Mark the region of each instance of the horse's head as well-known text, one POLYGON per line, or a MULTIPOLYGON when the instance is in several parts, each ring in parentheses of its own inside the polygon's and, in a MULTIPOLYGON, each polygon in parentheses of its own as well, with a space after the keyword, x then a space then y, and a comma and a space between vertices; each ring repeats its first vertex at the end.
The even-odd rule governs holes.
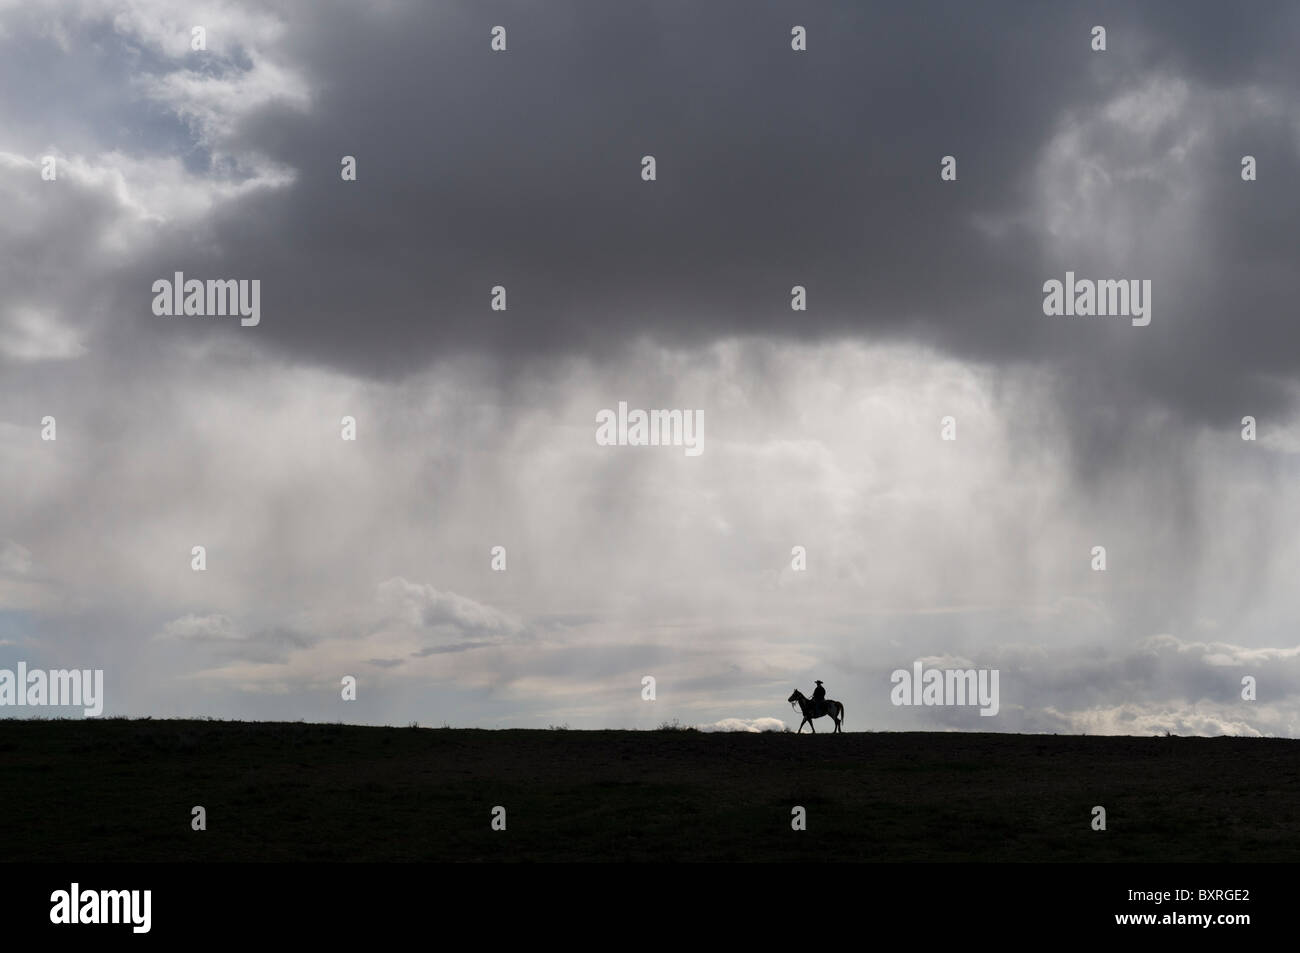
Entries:
POLYGON ((788 698, 787 701, 793 706, 804 700, 804 697, 800 691, 796 688, 788 698))

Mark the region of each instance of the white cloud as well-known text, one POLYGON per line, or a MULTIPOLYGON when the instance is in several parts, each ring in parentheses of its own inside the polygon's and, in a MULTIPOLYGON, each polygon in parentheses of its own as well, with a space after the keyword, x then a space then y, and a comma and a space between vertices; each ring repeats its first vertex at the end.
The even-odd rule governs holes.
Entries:
POLYGON ((1142 736, 1172 734, 1176 735, 1261 737, 1271 735, 1293 736, 1295 728, 1294 716, 1266 706, 1256 710, 1249 719, 1243 717, 1240 710, 1203 702, 1194 704, 1154 703, 1134 703, 1072 711, 1059 711, 1050 706, 1044 709, 1044 713, 1061 721, 1061 733, 1142 736))
POLYGON ((761 717, 753 719, 733 718, 726 718, 710 724, 703 724, 696 726, 700 731, 711 732, 747 732, 754 733, 775 731, 779 732, 784 731, 787 727, 784 722, 778 719, 769 717, 761 717))
POLYGON ((202 615, 188 614, 169 622, 156 637, 160 639, 206 641, 239 641, 245 638, 229 617, 221 614, 202 615))
POLYGON ((463 635, 515 635, 523 629, 521 623, 507 614, 453 592, 440 591, 431 585, 408 582, 405 578, 397 577, 380 583, 378 593, 381 604, 398 620, 410 626, 431 628, 448 627, 463 635))
MULTIPOLYGON (((110 250, 121 254, 139 248, 147 235, 126 226, 200 219, 218 205, 259 189, 282 188, 296 181, 297 171, 272 160, 239 137, 244 120, 273 103, 300 112, 312 109, 311 83, 292 62, 285 46, 289 25, 253 3, 208 3, 183 7, 161 0, 37 0, 31 4, 12 5, 10 32, 26 30, 54 40, 67 54, 75 54, 91 44, 103 45, 90 31, 107 24, 128 44, 153 55, 151 68, 139 70, 128 84, 107 80, 93 91, 101 111, 139 112, 142 102, 155 115, 160 107, 188 126, 195 146, 209 152, 212 162, 202 171, 189 171, 178 157, 147 151, 123 152, 122 147, 59 152, 59 177, 111 196, 125 221, 113 223, 110 250), (190 49, 192 26, 207 28, 207 51, 190 49)), ((29 134, 13 116, 5 137, 0 143, 0 167, 49 148, 45 133, 31 133, 31 140, 17 147, 29 134)))

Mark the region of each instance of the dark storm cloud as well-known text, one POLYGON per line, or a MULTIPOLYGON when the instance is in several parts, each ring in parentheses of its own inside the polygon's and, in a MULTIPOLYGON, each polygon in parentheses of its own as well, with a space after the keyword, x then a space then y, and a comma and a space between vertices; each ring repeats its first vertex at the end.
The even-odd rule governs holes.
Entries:
MULTIPOLYGON (((695 344, 738 332, 805 338, 842 334, 920 340, 976 361, 1049 360, 1059 365, 1082 459, 1114 454, 1126 422, 1095 419, 1091 405, 1154 400, 1192 419, 1226 427, 1245 405, 1260 414, 1283 399, 1272 375, 1291 376, 1298 353, 1291 312, 1298 165, 1292 118, 1242 118, 1198 144, 1188 161, 1202 214, 1171 248, 1151 235, 1125 256, 1099 242, 1062 261, 1050 255, 1032 212, 1041 151, 1066 122, 1157 76, 1188 82, 1197 98, 1256 86, 1285 104, 1295 101, 1297 10, 1265 3, 1240 12, 1215 4, 915 4, 896 6, 657 2, 408 6, 380 13, 353 7, 286 6, 286 51, 314 88, 310 111, 267 106, 236 128, 234 146, 260 151, 300 173, 294 187, 227 203, 213 221, 216 241, 180 235, 117 288, 117 305, 154 328, 142 288, 159 275, 247 275, 263 278, 265 319, 256 339, 294 356, 376 376, 398 375, 465 350, 511 355, 606 351, 644 333, 666 343, 695 344), (1157 284, 1154 325, 1073 324, 1041 315, 1042 281, 1093 265, 1099 276, 1152 276, 1157 284), (1243 186, 1237 163, 1246 151, 1260 156, 1261 181, 1243 186), (1106 24, 1110 49, 1102 55, 1087 49, 1090 25, 1106 24), (791 313, 788 289, 797 282, 809 288, 809 312, 791 313), (788 33, 795 22, 808 27, 810 52, 791 53, 788 33), (508 29, 509 52, 490 53, 488 30, 498 22, 508 29), (939 182, 939 159, 958 156, 959 182, 939 182), (489 311, 489 288, 507 286, 509 312, 489 311), (339 159, 358 157, 359 182, 340 182, 339 159), (659 181, 639 180, 643 154, 657 156, 659 181)), ((1179 133, 1177 121, 1147 142, 1130 142, 1106 127, 1090 130, 1082 143, 1104 159, 1158 158, 1179 133)), ((1160 177, 1112 184, 1108 197, 1144 216, 1175 200, 1160 177)))
POLYGON ((1037 306, 1037 275, 1020 281, 1034 254, 1028 233, 990 244, 971 231, 969 213, 1013 205, 1038 146, 1063 106, 1079 93, 1086 57, 1071 72, 1060 61, 1080 35, 1066 20, 1021 8, 999 25, 956 5, 925 15, 866 11, 852 4, 812 11, 776 6, 653 3, 609 10, 601 6, 456 8, 450 16, 401 16, 385 22, 303 24, 302 59, 319 85, 319 107, 306 116, 265 115, 244 130, 248 142, 303 173, 299 186, 263 207, 230 206, 218 230, 236 272, 265 274, 288 312, 266 336, 328 361, 383 374, 404 370, 464 346, 500 353, 609 348, 643 332, 671 343, 695 343, 738 331, 807 337, 835 333, 927 335, 993 354, 1028 346, 1016 303, 1037 306), (937 178, 939 158, 957 151, 970 186, 946 190, 937 178), (795 21, 809 27, 813 53, 791 53, 788 32, 795 21), (488 26, 506 24, 512 48, 501 56, 488 51, 488 26), (807 315, 791 315, 788 289, 808 285, 813 306, 807 315), (499 282, 510 290, 510 312, 488 311, 488 289, 499 282), (338 157, 357 154, 360 172, 355 186, 339 182, 338 157), (659 181, 639 180, 643 154, 657 156, 659 181))

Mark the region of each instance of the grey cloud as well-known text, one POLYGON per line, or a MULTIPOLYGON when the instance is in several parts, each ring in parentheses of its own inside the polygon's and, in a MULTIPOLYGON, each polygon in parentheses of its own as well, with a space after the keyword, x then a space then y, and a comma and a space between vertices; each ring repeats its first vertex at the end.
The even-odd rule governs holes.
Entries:
POLYGON ((445 645, 427 646, 413 653, 412 657, 427 657, 431 655, 449 654, 502 645, 504 643, 497 641, 478 640, 480 641, 465 641, 445 645))

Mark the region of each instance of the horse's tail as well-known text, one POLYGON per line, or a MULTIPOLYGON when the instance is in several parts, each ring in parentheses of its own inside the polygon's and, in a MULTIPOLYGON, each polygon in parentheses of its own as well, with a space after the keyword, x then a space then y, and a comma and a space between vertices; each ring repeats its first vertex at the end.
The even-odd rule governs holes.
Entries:
POLYGON ((844 721, 845 711, 844 707, 842 703, 838 703, 839 707, 839 719, 842 726, 844 721))

